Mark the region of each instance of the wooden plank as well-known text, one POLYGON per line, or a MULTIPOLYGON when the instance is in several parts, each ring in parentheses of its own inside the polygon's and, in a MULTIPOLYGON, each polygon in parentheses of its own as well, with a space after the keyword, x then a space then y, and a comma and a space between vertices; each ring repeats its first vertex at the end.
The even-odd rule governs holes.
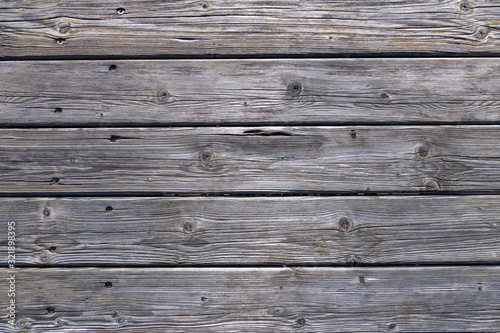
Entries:
POLYGON ((473 58, 449 59, 329 59, 232 60, 88 61, 28 61, 0 63, 0 123, 10 125, 152 124, 303 123, 369 123, 373 124, 392 123, 415 123, 500 122, 500 100, 497 88, 500 83, 500 60, 495 58, 481 59, 473 58))
POLYGON ((495 0, 472 1, 426 0, 417 2, 408 0, 389 0, 382 2, 367 0, 336 1, 312 0, 305 2, 291 0, 269 1, 256 0, 244 1, 222 0, 198 1, 121 0, 105 1, 89 0, 74 2, 20 0, 22 1, 3 1, 0 6, 0 57, 19 56, 152 55, 245 54, 315 54, 416 52, 429 54, 442 53, 498 53, 499 41, 500 8, 495 0))
POLYGON ((174 193, 252 191, 258 192, 279 191, 389 192, 402 191, 496 191, 500 190, 499 125, 486 126, 441 126, 267 127, 147 128, 80 128, 0 129, 0 188, 2 193, 127 193, 174 193))
MULTIPOLYGON (((18 325, 25 332, 113 331, 126 332, 237 332, 245 331, 286 332, 293 330, 311 332, 497 332, 500 328, 500 267, 359 268, 217 268, 199 269, 183 268, 61 269, 21 269, 17 274, 16 296, 18 325)), ((1 332, 20 332, 2 319, 1 332)), ((1 290, 8 290, 5 269, 2 269, 0 284, 1 290)), ((7 297, 1 297, 0 302, 3 312, 7 305, 7 297)))
MULTIPOLYGON (((1 198, 0 213, 5 221, 14 221, 17 235, 16 260, 17 264, 54 265, 125 265, 194 264, 198 265, 229 264, 292 264, 413 263, 500 262, 500 196, 444 196, 266 197, 112 198, 1 198)), ((7 246, 6 233, 0 243, 7 246)), ((7 265, 6 257, 0 260, 7 265)))

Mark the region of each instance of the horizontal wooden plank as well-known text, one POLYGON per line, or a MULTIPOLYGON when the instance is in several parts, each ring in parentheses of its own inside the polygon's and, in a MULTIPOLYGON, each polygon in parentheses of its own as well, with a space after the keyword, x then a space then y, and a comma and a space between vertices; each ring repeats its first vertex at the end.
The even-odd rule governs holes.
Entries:
POLYGON ((372 123, 415 123, 500 122, 500 96, 496 88, 500 83, 500 60, 493 58, 483 59, 470 58, 466 59, 339 59, 221 60, 211 61, 199 60, 121 61, 28 61, 0 63, 0 124, 23 125, 56 124, 60 125, 103 124, 195 124, 254 123, 266 124, 277 123, 372 123))
MULTIPOLYGON (((117 269, 23 269, 18 271, 16 284, 17 328, 7 325, 5 318, 0 325, 2 332, 78 332, 239 332, 243 331, 288 332, 292 330, 312 332, 498 332, 500 328, 500 270, 498 266, 486 267, 366 268, 266 268, 148 269, 127 268, 117 269)), ((1 290, 8 290, 7 272, 3 268, 0 283, 1 290)), ((3 313, 7 307, 8 297, 1 297, 0 303, 3 313)))
MULTIPOLYGON (((223 264, 388 263, 500 262, 500 196, 409 196, 301 197, 245 197, 133 198, 1 198, 0 213, 4 220, 15 222, 17 236, 16 259, 17 264, 72 265, 130 265, 191 264, 204 265, 223 264)), ((0 245, 7 248, 7 233, 0 241, 0 245)), ((6 257, 0 260, 7 265, 6 257)))
POLYGON ((38 1, 23 0, 19 1, 3 1, 0 6, 0 57, 20 56, 89 55, 160 55, 237 54, 386 53, 390 52, 449 53, 498 53, 499 41, 500 8, 495 0, 470 1, 445 0, 441 1, 425 0, 417 2, 406 0, 390 0, 379 2, 368 0, 337 1, 311 0, 303 3, 292 0, 268 1, 257 0, 243 1, 219 0, 202 1, 116 0, 106 2, 94 0, 73 1, 64 3, 54 0, 38 1))
POLYGON ((496 191, 500 190, 499 126, 428 126, 306 127, 217 127, 195 128, 85 128, 0 129, 0 193, 120 193, 149 192, 174 193, 252 191, 260 192, 275 191, 395 192, 400 191, 496 191))

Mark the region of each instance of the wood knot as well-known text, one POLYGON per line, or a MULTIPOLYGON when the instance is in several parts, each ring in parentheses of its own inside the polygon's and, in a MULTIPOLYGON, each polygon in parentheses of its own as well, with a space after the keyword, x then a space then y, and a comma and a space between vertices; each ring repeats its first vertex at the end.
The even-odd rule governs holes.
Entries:
POLYGON ((339 228, 341 231, 345 232, 349 231, 352 227, 353 223, 352 219, 345 217, 341 217, 338 222, 339 228))
POLYGON ((105 208, 105 212, 107 213, 111 213, 113 211, 113 207, 112 206, 108 206, 105 208))
POLYGON ((357 137, 357 134, 355 130, 351 130, 350 133, 350 135, 353 139, 357 137))
POLYGON ((283 316, 284 314, 284 309, 281 307, 276 307, 269 309, 268 313, 273 316, 283 316))
POLYGON ((387 92, 384 92, 380 93, 379 97, 384 100, 388 100, 390 97, 390 96, 387 92))
POLYGON ((50 255, 44 251, 44 252, 41 253, 39 258, 42 263, 48 263, 50 260, 50 255))
POLYGON ((51 306, 50 305, 47 309, 46 307, 46 313, 49 315, 51 315, 55 313, 55 308, 51 306))
POLYGON ((55 38, 55 43, 59 44, 60 45, 64 44, 65 40, 66 39, 61 38, 57 38, 56 40, 55 38))
POLYGON ((397 325, 394 323, 390 323, 388 326, 389 329, 392 330, 396 329, 397 325))
POLYGON ((364 276, 359 276, 359 281, 361 284, 365 284, 366 281, 364 276))
POLYGON ((18 329, 22 329, 26 327, 26 321, 22 319, 18 320, 15 324, 15 327, 18 329))
POLYGON ((59 185, 60 183, 60 179, 56 177, 57 178, 53 178, 51 182, 51 185, 59 185))
POLYGON ((56 246, 52 246, 49 248, 49 252, 54 253, 56 252, 57 248, 56 246))
POLYGON ((117 142, 120 138, 121 140, 121 137, 117 135, 111 135, 109 139, 111 142, 117 142))
POLYGON ((473 8, 473 6, 470 2, 466 1, 464 1, 460 3, 459 7, 461 12, 465 13, 469 13, 472 12, 473 8))
POLYGON ((439 185, 435 180, 430 179, 426 179, 423 181, 423 185, 424 185, 426 190, 429 191, 438 191, 440 190, 440 186, 439 185))
POLYGON ((164 90, 158 92, 157 97, 158 101, 163 102, 167 102, 169 100, 170 94, 168 91, 164 90))
POLYGON ((112 282, 108 281, 104 283, 104 287, 107 288, 112 288, 113 284, 112 282))
POLYGON ((304 326, 306 324, 306 320, 302 317, 298 318, 296 321, 297 325, 302 326, 304 326))
POLYGON ((45 217, 49 217, 51 213, 50 209, 46 208, 44 208, 43 211, 43 216, 45 217))
POLYGON ((117 8, 116 11, 117 14, 121 15, 125 14, 126 10, 125 9, 120 7, 121 8, 117 8))
POLYGON ((62 114, 62 108, 57 108, 53 111, 57 114, 62 114))
POLYGON ((362 258, 356 255, 350 255, 346 257, 346 264, 357 264, 362 262, 362 258))
POLYGON ((183 228, 184 232, 189 233, 193 232, 194 228, 193 224, 189 222, 186 222, 183 226, 183 228))
POLYGON ((475 37, 478 39, 484 39, 488 36, 490 29, 488 27, 484 26, 480 26, 476 31, 475 33, 475 37))
POLYGON ((426 158, 430 156, 431 152, 431 150, 429 146, 427 145, 420 145, 422 146, 418 146, 416 150, 416 154, 421 158, 426 158))
POLYGON ((300 95, 300 94, 302 90, 302 86, 301 84, 297 82, 293 82, 288 85, 287 89, 291 96, 296 96, 300 95))
POLYGON ((203 151, 200 155, 199 157, 202 162, 206 164, 213 160, 213 154, 209 151, 203 151))
POLYGON ((63 22, 59 24, 57 28, 57 31, 62 34, 68 34, 71 28, 71 24, 68 22, 63 22))
POLYGON ((110 72, 116 71, 117 70, 117 66, 113 64, 114 65, 110 65, 108 69, 109 69, 110 72))
POLYGON ((117 323, 122 324, 125 322, 125 318, 121 316, 118 316, 116 319, 117 323))

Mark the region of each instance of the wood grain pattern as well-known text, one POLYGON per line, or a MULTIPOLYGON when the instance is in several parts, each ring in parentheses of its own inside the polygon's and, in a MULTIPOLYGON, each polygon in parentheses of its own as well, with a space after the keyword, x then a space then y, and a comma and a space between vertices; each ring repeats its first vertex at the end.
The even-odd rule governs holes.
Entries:
POLYGON ((500 8, 495 0, 466 1, 446 0, 426 0, 422 1, 394 0, 375 2, 371 0, 330 1, 314 0, 299 2, 292 0, 266 1, 259 0, 243 1, 222 0, 190 1, 129 0, 113 1, 82 0, 63 3, 55 0, 37 1, 24 0, 20 1, 3 1, 0 6, 0 57, 23 56, 35 56, 142 55, 255 54, 289 54, 414 53, 498 53, 498 32, 500 8))
POLYGON ((0 7, 0 57, 18 56, 99 55, 178 55, 221 54, 293 54, 408 53, 413 52, 433 54, 440 53, 498 53, 498 32, 500 8, 495 0, 470 1, 442 0, 411 1, 407 0, 391 0, 380 2, 369 0, 354 1, 322 0, 299 2, 293 0, 265 1, 258 0, 244 1, 219 0, 199 1, 184 0, 180 1, 139 0, 105 1, 90 0, 62 3, 56 0, 40 1, 24 0, 20 1, 3 1, 0 7))
MULTIPOLYGON (((378 263, 417 263, 498 262, 500 257, 500 196, 485 196, 309 197, 263 197, 117 198, 4 198, 0 200, 0 214, 5 221, 15 221, 18 236, 16 260, 18 264, 51 265, 179 265, 188 264, 211 265, 237 264, 378 263)), ((5 236, 0 243, 7 243, 5 236)), ((7 264, 6 257, 1 260, 7 264)))
MULTIPOLYGON (((495 0, 385 0, 238 1, 222 0, 40 1, 22 0, 0 2, 0 143, 0 226, 5 231, 0 238, 0 247, 7 248, 7 225, 15 222, 16 248, 15 296, 8 295, 11 271, 0 269, 0 332, 291 332, 500 332, 500 317, 500 119, 500 59, 500 6, 495 0), (11 297, 16 297, 16 325, 7 324, 6 315, 11 297), (228 196, 250 192, 259 196, 228 196), (406 194, 387 196, 363 194, 406 194)), ((0 259, 4 268, 12 257, 0 259)))
MULTIPOLYGON (((275 332, 452 332, 497 332, 500 328, 500 269, 496 267, 405 267, 399 268, 252 268, 159 269, 147 268, 98 269, 94 268, 74 269, 19 269, 16 298, 18 305, 18 328, 13 328, 3 321, 0 325, 2 332, 228 332, 254 331, 275 332), (105 287, 105 282, 112 282, 112 287, 105 287), (55 313, 46 313, 50 306, 55 313)), ((6 272, 1 270, 0 289, 7 290, 6 272)), ((6 308, 6 297, 0 299, 2 311, 6 308)))
POLYGON ((17 61, 0 63, 0 124, 15 125, 81 125, 200 124, 257 123, 261 124, 334 123, 367 123, 376 124, 415 123, 500 122, 500 96, 497 88, 500 83, 500 60, 495 58, 437 59, 329 59, 232 60, 88 61, 17 61))
POLYGON ((496 191, 500 190, 499 126, 438 126, 294 127, 125 128, 0 129, 0 188, 2 193, 126 193, 173 193, 253 191, 259 192, 276 191, 392 192, 443 191, 496 191))

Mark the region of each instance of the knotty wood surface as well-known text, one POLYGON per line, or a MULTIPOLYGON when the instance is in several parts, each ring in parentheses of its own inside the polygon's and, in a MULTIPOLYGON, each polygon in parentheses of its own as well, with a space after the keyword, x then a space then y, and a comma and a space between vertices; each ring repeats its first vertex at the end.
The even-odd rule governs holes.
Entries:
POLYGON ((18 235, 16 260, 19 265, 125 265, 196 264, 200 265, 271 264, 339 264, 496 262, 500 256, 500 198, 495 195, 482 196, 425 196, 283 197, 248 197, 78 198, 4 198, 0 200, 0 215, 6 220, 15 221, 18 235))
POLYGON ((426 0, 422 1, 392 0, 377 2, 370 0, 331 1, 315 0, 300 2, 293 0, 267 1, 256 0, 246 1, 215 0, 199 1, 184 0, 180 1, 137 0, 113 1, 86 0, 61 2, 54 0, 38 1, 24 0, 20 1, 3 1, 0 6, 0 57, 33 56, 110 56, 157 55, 250 54, 379 54, 395 53, 404 54, 421 53, 430 55, 451 53, 470 54, 498 54, 498 31, 500 8, 495 0, 468 1, 444 0, 426 0))
POLYGON ((29 126, 44 125, 73 126, 84 125, 199 124, 303 123, 325 124, 366 123, 373 124, 418 123, 499 122, 500 95, 497 88, 500 83, 500 61, 496 58, 388 59, 297 59, 255 60, 161 60, 37 61, 17 61, 0 63, 0 123, 6 125, 29 126))
MULTIPOLYGON (((15 327, 6 323, 8 271, 0 268, 0 332, 312 332, 500 332, 499 199, 500 182, 499 41, 500 7, 495 0, 391 0, 305 1, 153 0, 1 1, 0 6, 0 220, 16 222, 16 289, 17 321, 15 327)), ((5 227, 0 244, 7 248, 5 227)), ((7 254, 0 261, 6 267, 7 254)))
POLYGON ((0 188, 3 193, 135 193, 168 193, 300 191, 359 192, 383 192, 496 191, 500 190, 499 171, 500 164, 498 143, 500 139, 499 126, 477 126, 293 127, 121 128, 80 128, 0 129, 0 188))
MULTIPOLYGON (((275 268, 126 268, 113 269, 93 268, 22 269, 18 274, 20 283, 17 298, 19 307, 18 330, 0 323, 3 332, 187 332, 239 332, 243 331, 304 332, 395 332, 497 332, 500 319, 500 272, 498 267, 437 267, 361 268, 311 268, 297 267, 275 268)), ((0 288, 6 290, 5 270, 1 271, 0 288)), ((0 302, 2 309, 6 307, 6 297, 1 297, 0 302)))

